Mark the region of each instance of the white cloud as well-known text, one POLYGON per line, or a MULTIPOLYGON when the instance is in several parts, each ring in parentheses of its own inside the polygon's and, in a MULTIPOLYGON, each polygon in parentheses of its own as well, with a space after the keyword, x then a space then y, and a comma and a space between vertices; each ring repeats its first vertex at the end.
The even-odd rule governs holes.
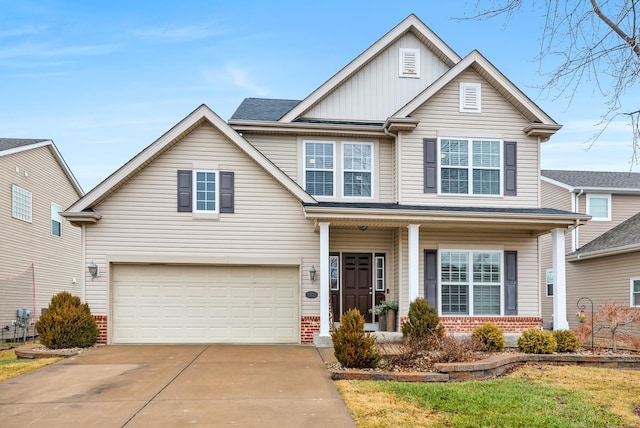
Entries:
POLYGON ((270 93, 270 89, 266 86, 262 86, 255 82, 253 75, 247 69, 239 67, 235 65, 228 65, 221 69, 206 69, 201 71, 205 84, 219 92, 226 88, 228 89, 230 85, 235 88, 239 88, 243 90, 243 97, 248 95, 259 96, 265 96, 270 93), (250 92, 247 95, 246 91, 250 92))

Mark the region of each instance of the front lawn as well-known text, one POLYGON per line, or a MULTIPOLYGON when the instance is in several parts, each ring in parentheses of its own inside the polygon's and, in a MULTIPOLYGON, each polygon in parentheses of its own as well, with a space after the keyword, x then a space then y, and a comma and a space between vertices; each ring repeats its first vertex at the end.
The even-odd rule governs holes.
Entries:
POLYGON ((640 427, 640 371, 591 368, 568 366, 527 365, 504 377, 487 381, 455 383, 411 383, 364 381, 337 381, 337 386, 358 427, 413 427, 418 426, 453 427, 640 427))
POLYGON ((40 368, 61 360, 63 358, 56 358, 26 359, 17 359, 14 348, 0 351, 0 382, 7 380, 20 375, 40 368))

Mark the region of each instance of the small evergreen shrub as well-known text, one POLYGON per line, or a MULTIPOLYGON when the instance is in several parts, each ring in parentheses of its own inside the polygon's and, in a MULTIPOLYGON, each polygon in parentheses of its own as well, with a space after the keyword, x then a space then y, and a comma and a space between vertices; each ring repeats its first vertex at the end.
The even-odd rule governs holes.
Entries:
POLYGON ((364 333, 364 318, 357 309, 352 309, 342 316, 340 322, 340 326, 331 333, 332 337, 335 355, 337 359, 344 367, 353 368, 375 368, 380 360, 381 356, 375 345, 375 338, 368 333, 364 333))
POLYGON ((505 347, 505 339, 503 331, 493 323, 487 323, 474 329, 472 333, 473 338, 485 352, 502 352, 505 347))
POLYGON ((93 346, 96 342, 99 332, 97 325, 90 311, 88 304, 82 304, 79 298, 65 291, 53 296, 47 310, 40 317, 35 326, 38 331, 40 342, 49 349, 81 348, 93 346))
POLYGON ((570 330, 556 330, 558 331, 553 331, 553 335, 556 341, 557 345, 556 352, 572 352, 577 351, 580 347, 581 343, 577 336, 570 330))
POLYGON ((440 323, 439 317, 436 309, 431 306, 425 299, 418 298, 410 304, 408 315, 408 320, 403 324, 402 329, 403 337, 407 337, 413 341, 427 341, 433 338, 439 339, 445 336, 445 329, 440 323))
POLYGON ((556 341, 552 332, 535 329, 530 329, 522 332, 521 336, 518 340, 518 349, 522 352, 536 354, 550 354, 556 351, 557 346, 556 341))

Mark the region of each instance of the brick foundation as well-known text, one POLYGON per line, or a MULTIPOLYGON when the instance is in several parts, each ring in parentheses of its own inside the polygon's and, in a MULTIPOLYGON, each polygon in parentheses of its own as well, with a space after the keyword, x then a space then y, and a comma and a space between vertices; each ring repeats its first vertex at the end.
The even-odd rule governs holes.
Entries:
POLYGON ((102 345, 107 345, 107 315, 93 315, 93 319, 94 318, 99 329, 99 333, 97 341, 97 344, 102 345))
POLYGON ((313 343, 313 337, 314 333, 318 333, 320 330, 320 316, 302 316, 300 325, 301 335, 301 343, 306 344, 313 343))
MULTIPOLYGON (((529 317, 507 316, 500 317, 496 316, 474 317, 461 317, 441 316, 439 319, 448 332, 453 333, 470 333, 477 327, 489 323, 493 323, 505 333, 520 333, 525 330, 530 329, 542 329, 542 318, 538 317, 529 317)), ((408 317, 401 317, 401 325, 407 321, 408 317)))

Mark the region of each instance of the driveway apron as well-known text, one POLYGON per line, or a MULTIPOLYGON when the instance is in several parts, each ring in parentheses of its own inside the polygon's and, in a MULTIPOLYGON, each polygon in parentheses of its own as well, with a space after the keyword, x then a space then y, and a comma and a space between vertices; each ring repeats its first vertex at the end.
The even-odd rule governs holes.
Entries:
POLYGON ((284 427, 355 427, 354 423, 332 381, 317 350, 308 346, 265 345, 112 345, 90 350, 55 364, 4 382, 0 383, 0 426, 41 427, 169 427, 192 426, 284 427))

